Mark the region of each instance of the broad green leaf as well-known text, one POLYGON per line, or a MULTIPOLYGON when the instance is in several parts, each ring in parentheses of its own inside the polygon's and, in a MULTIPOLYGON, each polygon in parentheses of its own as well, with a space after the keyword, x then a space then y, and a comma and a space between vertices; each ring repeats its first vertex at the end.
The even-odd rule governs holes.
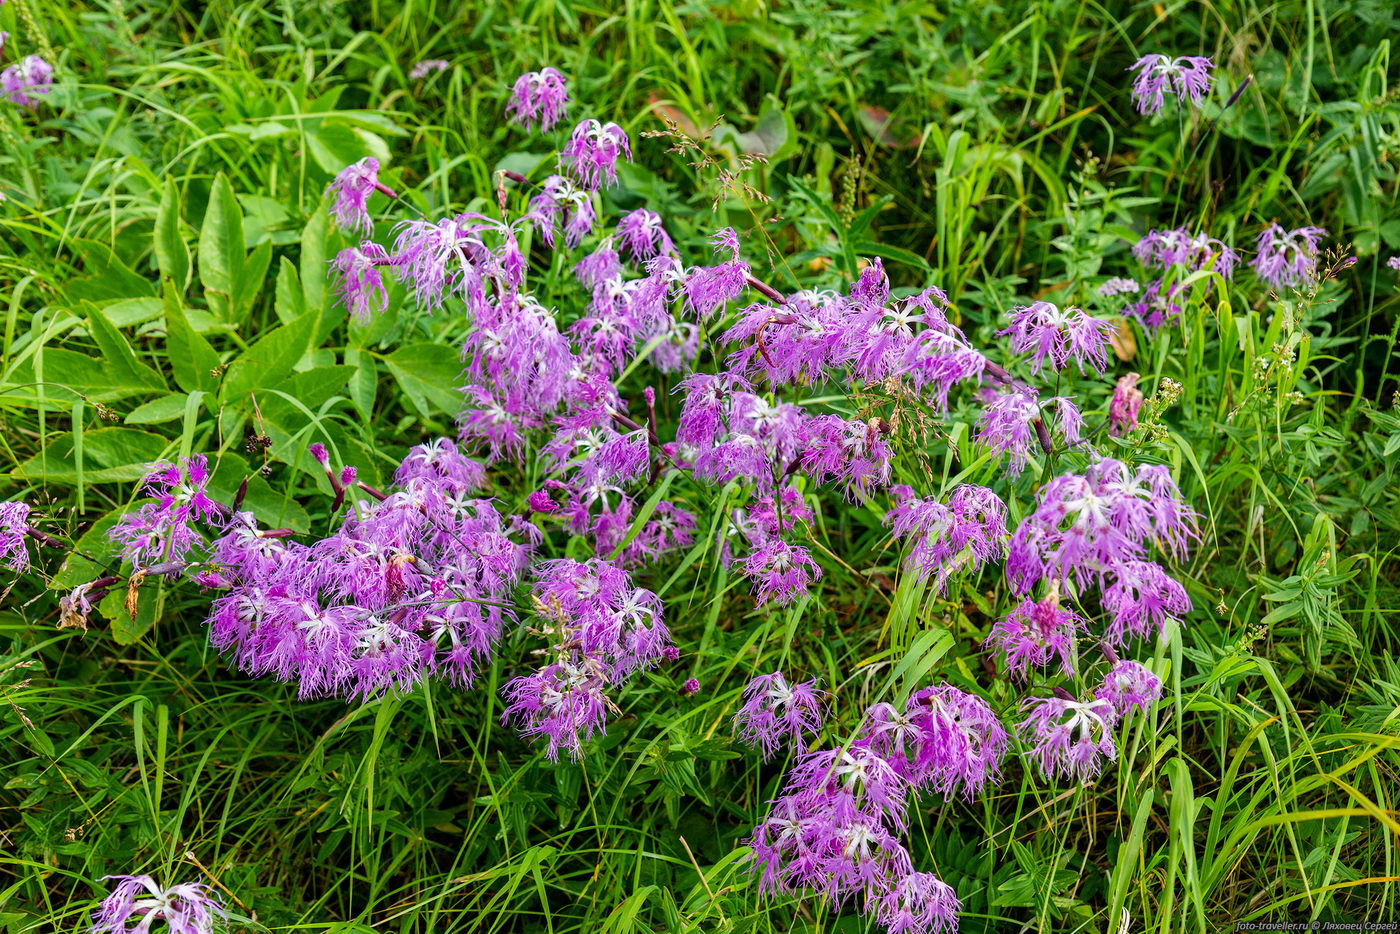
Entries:
POLYGON ((227 177, 222 172, 215 178, 201 229, 198 250, 200 279, 211 307, 224 320, 233 320, 235 290, 241 276, 245 258, 242 213, 227 177))
MULTIPOLYGON (((131 428, 109 427, 86 431, 83 440, 84 478, 86 483, 134 481, 142 478, 147 472, 147 465, 162 458, 169 447, 169 442, 160 436, 131 428)), ((18 479, 73 484, 77 479, 73 433, 67 432, 54 436, 44 449, 14 469, 10 475, 18 479)))
POLYGON ((307 313, 295 321, 278 327, 267 333, 231 364, 223 384, 222 397, 225 402, 243 404, 248 393, 277 384, 291 375, 296 364, 308 350, 319 319, 319 314, 307 313))
POLYGON ((169 277, 175 286, 177 294, 183 295, 189 283, 191 261, 188 248, 181 234, 181 198, 173 176, 168 176, 165 181, 156 217, 153 244, 158 267, 162 275, 169 277))
POLYGON ((385 363, 415 407, 425 416, 454 413, 460 409, 462 396, 456 389, 461 385, 462 362, 455 348, 443 345, 422 343, 405 346, 383 358, 385 363))
POLYGON ((133 386, 142 386, 154 391, 163 391, 167 389, 164 378, 153 368, 139 360, 124 336, 115 328, 102 309, 94 309, 87 317, 90 333, 102 352, 104 365, 113 372, 113 377, 133 386))
POLYGON ((179 393, 173 393, 150 401, 139 406, 128 413, 123 421, 127 424, 161 424, 179 419, 184 413, 188 395, 179 393))
POLYGON ((177 385, 187 392, 202 390, 212 392, 217 388, 217 379, 212 372, 220 363, 219 356, 205 338, 192 327, 181 300, 172 283, 166 283, 164 296, 166 339, 168 353, 177 385))
MULTIPOLYGON (((165 391, 165 384, 153 385, 147 377, 139 377, 107 362, 58 347, 46 347, 43 351, 44 398, 49 402, 70 403, 84 398, 94 402, 114 402, 131 396, 165 391)), ((7 380, 11 388, 0 394, 0 405, 30 407, 39 403, 33 359, 19 365, 7 380)))
POLYGON ((238 323, 246 320, 259 293, 266 279, 271 259, 272 245, 270 241, 264 241, 245 258, 234 285, 233 310, 233 320, 238 323))
POLYGON ((280 260, 275 295, 275 311, 280 321, 285 324, 300 318, 307 310, 305 297, 296 267, 287 257, 283 256, 280 260))
POLYGON ((323 204, 309 219, 302 233, 300 257, 300 276, 305 307, 309 310, 318 310, 325 306, 324 290, 327 271, 327 240, 330 235, 329 219, 323 204))

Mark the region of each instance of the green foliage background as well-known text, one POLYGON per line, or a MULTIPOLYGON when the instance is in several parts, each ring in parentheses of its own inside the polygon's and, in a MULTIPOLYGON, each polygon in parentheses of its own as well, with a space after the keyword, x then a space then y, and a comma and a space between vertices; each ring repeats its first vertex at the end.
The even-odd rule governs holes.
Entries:
MULTIPOLYGON (((941 284, 984 345, 1005 308, 1031 295, 1106 310, 1091 289, 1106 275, 1141 275, 1126 249, 1147 227, 1197 223, 1242 249, 1266 222, 1322 225, 1357 262, 1312 293, 1268 297, 1249 274, 1193 298, 1179 325, 1136 338, 1130 369, 1183 384, 1155 455, 1172 463, 1210 531, 1183 574, 1198 608, 1168 648, 1170 702, 1125 735, 1121 762, 1090 788, 1050 787, 1016 767, 995 793, 974 803, 924 803, 911 846, 961 894, 964 931, 1209 931, 1242 920, 1394 920, 1397 916, 1400 732, 1397 577, 1396 277, 1383 260, 1400 249, 1395 177, 1400 118, 1391 53, 1400 18, 1391 2, 947 3, 391 2, 9 2, 0 9, 9 60, 37 51, 56 63, 60 84, 37 112, 0 111, 1 489, 39 504, 73 551, 45 557, 48 581, 18 580, 0 607, 0 922, 12 932, 83 928, 105 872, 197 876, 190 853, 264 926, 313 931, 858 931, 865 921, 812 900, 760 902, 736 851, 782 774, 731 743, 728 722, 745 678, 781 664, 836 685, 848 727, 861 706, 936 677, 983 679, 976 648, 994 612, 993 575, 938 598, 896 578, 897 557, 872 510, 832 502, 815 524, 826 574, 819 599, 786 612, 761 612, 705 548, 647 572, 685 653, 681 668, 643 677, 623 696, 624 713, 582 763, 550 763, 498 723, 497 688, 527 657, 522 638, 470 692, 433 687, 360 706, 298 701, 286 686, 241 678, 207 647, 200 593, 146 584, 133 620, 115 592, 90 631, 58 630, 55 594, 101 573, 104 530, 131 501, 145 462, 203 450, 218 458, 214 491, 227 500, 264 458, 244 451, 250 432, 270 436, 270 477, 254 476, 248 499, 264 523, 324 533, 330 499, 305 444, 321 439, 371 483, 383 482, 408 446, 454 430, 461 318, 424 315, 396 293, 391 313, 359 327, 327 295, 325 260, 343 245, 321 206, 331 173, 366 154, 429 216, 493 204, 497 169, 546 174, 555 142, 504 125, 505 87, 519 72, 552 63, 571 77, 576 114, 621 122, 638 153, 608 203, 657 209, 692 260, 715 227, 734 224, 774 285, 841 287, 863 257, 882 256, 896 285, 941 284), (1143 120, 1131 109, 1124 68, 1151 51, 1213 55, 1225 86, 1198 115, 1143 120), (661 114, 708 138, 710 165, 666 152, 661 114), (421 81, 407 77, 413 63, 437 57, 451 65, 421 81), (725 183, 744 152, 770 157, 725 183), (688 675, 704 686, 693 700, 676 692, 688 675), (1250 75, 1235 106, 1220 105, 1250 75)), ((903 452, 946 483, 952 462, 972 463, 967 411, 956 411, 903 452)), ((534 487, 534 469, 495 479, 506 503, 534 487)), ((556 308, 582 305, 567 276, 557 275, 556 308)), ((1084 382, 1085 408, 1104 407, 1107 385, 1084 382)), ((713 529, 723 498, 699 510, 701 530, 713 529)))

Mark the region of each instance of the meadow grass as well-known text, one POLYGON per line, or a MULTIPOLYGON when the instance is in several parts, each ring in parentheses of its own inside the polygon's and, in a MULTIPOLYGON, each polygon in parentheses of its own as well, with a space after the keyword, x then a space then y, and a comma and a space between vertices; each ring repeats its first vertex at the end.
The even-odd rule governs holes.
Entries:
MULTIPOLYGON (((1310 289, 1271 296, 1250 280, 1195 282, 1186 315, 1153 335, 1134 327, 1120 367, 1181 384, 1153 456, 1172 464, 1207 533, 1180 573, 1197 607, 1155 658, 1169 674, 1166 699, 1123 734, 1120 761, 1092 786, 1055 786, 1013 763, 1003 784, 977 801, 925 802, 912 818, 911 847, 960 893, 963 931, 1217 931, 1243 921, 1393 921, 1400 917, 1400 725, 1397 344, 1395 165, 1400 116, 1389 49, 1400 18, 1387 2, 1173 3, 623 3, 265 2, 41 4, 11 0, 0 11, 12 50, 43 50, 60 82, 38 111, 0 111, 1 448, 6 496, 38 503, 73 549, 44 557, 46 581, 16 580, 0 607, 0 921, 12 932, 84 929, 108 872, 214 879, 241 926, 293 931, 856 931, 874 924, 815 899, 760 899, 740 849, 791 762, 763 763, 732 739, 730 723, 747 677, 778 667, 822 676, 846 710, 841 742, 861 708, 941 677, 984 679, 980 643, 994 614, 991 571, 939 596, 904 574, 878 508, 830 502, 812 524, 824 576, 818 597, 788 608, 757 608, 713 546, 734 486, 696 496, 697 546, 644 572, 684 652, 678 667, 641 675, 622 698, 623 712, 580 762, 553 762, 500 724, 499 689, 528 656, 519 634, 471 690, 436 683, 361 704, 297 699, 293 688, 240 675, 207 644, 203 593, 147 584, 136 620, 114 592, 89 630, 57 629, 57 593, 98 575, 105 530, 133 500, 141 462, 209 451, 224 496, 268 458, 274 469, 248 495, 287 527, 325 534, 331 503, 305 443, 323 437, 371 483, 383 483, 408 446, 454 430, 461 317, 421 313, 396 290, 391 311, 366 325, 350 322, 327 293, 325 263, 338 243, 321 205, 328 178, 352 159, 379 154, 410 202, 429 216, 491 205, 499 168, 536 175, 557 145, 504 124, 505 89, 518 73, 551 63, 571 76, 574 99, 630 131, 637 156, 609 204, 661 212, 685 255, 702 257, 715 227, 738 227, 763 278, 782 288, 847 286, 866 258, 881 256, 896 286, 941 285, 981 345, 993 345, 1002 310, 1032 297, 1112 311, 1091 289, 1106 275, 1141 275, 1127 248, 1148 228, 1200 223, 1241 247, 1268 221, 1327 227, 1336 252, 1359 260, 1310 289), (1143 119, 1132 110, 1124 70, 1140 53, 1211 54, 1227 87, 1200 112, 1143 119), (666 152, 663 116, 705 142, 709 160, 666 152), (259 341, 319 310, 285 348, 259 341), (210 363, 254 392, 257 408, 209 374, 210 363), (424 58, 451 63, 423 80, 407 75, 424 58), (249 433, 270 436, 268 455, 245 452, 249 433), (768 160, 733 170, 753 150, 768 160), (223 263, 226 289, 206 278, 223 263)), ((999 471, 971 441, 971 406, 943 415, 911 401, 898 482, 990 481, 999 471)), ((495 495, 517 503, 543 476, 539 464, 496 478, 495 495)), ((859 388, 832 386, 811 393, 854 415, 868 404, 859 388)), ((1004 708, 1017 694, 1002 678, 986 690, 1004 708)), ((1104 397, 1111 379, 1076 383, 1104 397)))

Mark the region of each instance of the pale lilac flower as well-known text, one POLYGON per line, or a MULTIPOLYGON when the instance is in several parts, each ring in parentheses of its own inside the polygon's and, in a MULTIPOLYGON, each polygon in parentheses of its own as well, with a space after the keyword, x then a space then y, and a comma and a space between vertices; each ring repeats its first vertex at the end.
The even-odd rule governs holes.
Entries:
POLYGON ((864 808, 874 811, 898 829, 903 829, 911 783, 884 758, 864 743, 857 742, 846 748, 820 750, 801 755, 788 776, 789 784, 815 796, 848 795, 864 808))
POLYGON ((1057 370, 1063 370, 1072 359, 1083 373, 1086 363, 1096 371, 1102 373, 1107 365, 1106 351, 1109 347, 1109 336, 1115 328, 1110 322, 1090 316, 1078 308, 1069 307, 1062 309, 1050 302, 1039 301, 1027 306, 1013 308, 1008 314, 1012 326, 997 333, 1011 336, 1011 348, 1018 353, 1032 353, 1030 365, 1032 372, 1039 373, 1047 363, 1057 370))
POLYGON ((526 739, 543 738, 547 741, 547 759, 556 760, 561 749, 565 750, 576 760, 581 757, 584 743, 596 733, 604 733, 609 703, 604 690, 606 683, 604 676, 586 662, 581 665, 566 663, 549 665, 535 673, 513 679, 504 686, 503 693, 508 701, 501 722, 513 721, 526 739))
POLYGON ((773 601, 780 605, 785 605, 807 595, 809 588, 813 581, 822 577, 822 568, 812 559, 810 550, 802 546, 791 545, 779 538, 772 538, 758 546, 742 563, 741 567, 744 574, 754 581, 753 593, 758 606, 773 601))
POLYGON ((351 233, 370 234, 373 230, 373 222, 367 211, 368 200, 373 192, 378 191, 391 198, 397 198, 396 193, 378 181, 379 161, 373 157, 366 157, 342 169, 327 188, 327 193, 336 196, 330 213, 340 228, 351 233))
POLYGON ((1328 233, 1321 227, 1307 226, 1288 231, 1273 222, 1260 234, 1257 243, 1257 254, 1252 264, 1258 277, 1276 289, 1298 286, 1315 279, 1320 240, 1328 233))
POLYGON ((1177 298, 1187 287, 1182 283, 1175 283, 1168 286, 1164 279, 1158 279, 1149 284, 1140 301, 1130 304, 1123 309, 1124 314, 1140 321, 1149 333, 1180 316, 1184 311, 1177 298))
POLYGON ((1130 635, 1142 639, 1162 635, 1169 624, 1179 623, 1180 616, 1190 611, 1192 604, 1183 586, 1156 563, 1138 560, 1120 561, 1114 566, 1111 581, 1103 588, 1102 607, 1112 616, 1103 638, 1112 645, 1122 645, 1130 635))
POLYGON ((932 873, 912 872, 898 878, 876 897, 875 910, 877 921, 885 927, 888 934, 956 934, 961 905, 953 889, 932 873))
POLYGON ((674 253, 674 244, 665 229, 659 215, 644 208, 640 208, 622 216, 617 225, 617 236, 622 246, 628 253, 634 262, 641 262, 662 254, 674 253))
POLYGON ((529 209, 524 219, 532 224, 547 245, 554 248, 557 231, 562 230, 568 247, 575 247, 591 232, 597 220, 590 193, 559 174, 545 179, 539 193, 530 200, 529 209))
POLYGON ((30 560, 26 540, 29 533, 28 517, 31 509, 27 504, 19 501, 0 502, 0 564, 13 571, 23 573, 30 569, 30 560))
POLYGON ((1134 707, 1146 713, 1162 697, 1163 685, 1161 679, 1149 669, 1137 662, 1126 660, 1120 660, 1114 664, 1095 691, 1095 697, 1110 703, 1118 717, 1126 717, 1134 707))
POLYGON ((1135 430, 1139 423, 1139 412, 1144 399, 1143 394, 1137 387, 1139 373, 1129 373, 1118 379, 1110 402, 1109 413, 1109 434, 1115 436, 1121 436, 1135 430))
POLYGON ((1132 252, 1146 267, 1166 270, 1176 267, 1186 272, 1210 270, 1229 280, 1239 260, 1238 254, 1221 240, 1211 237, 1204 232, 1193 233, 1185 227, 1159 231, 1154 228, 1133 246, 1132 252))
POLYGON ((1400 271, 1400 255, 1389 257, 1386 263, 1387 267, 1393 270, 1400 271))
POLYGON ((209 475, 206 456, 199 454, 180 461, 178 465, 165 462, 154 464, 145 479, 142 491, 145 496, 155 497, 160 501, 142 505, 134 511, 125 513, 108 534, 110 539, 122 545, 122 557, 140 568, 179 564, 192 547, 204 541, 203 535, 193 524, 198 521, 212 522, 225 508, 210 498, 206 491, 209 475))
POLYGON ((1006 509, 1004 503, 988 488, 965 484, 956 486, 948 496, 946 504, 934 499, 916 499, 910 488, 903 486, 893 488, 899 503, 888 512, 884 520, 891 528, 894 538, 909 541, 909 550, 903 562, 904 570, 925 580, 933 578, 935 590, 941 593, 952 575, 966 569, 975 571, 1004 554, 1006 537, 1006 509))
POLYGON ((1070 676, 1075 672, 1074 659, 1075 637, 1087 629, 1087 622, 1072 610, 1063 607, 1056 592, 1040 601, 1025 600, 995 624, 984 645, 999 652, 1007 670, 1023 679, 1027 678, 1032 667, 1044 669, 1058 659, 1061 672, 1070 676))
POLYGON ((1063 777, 1089 784, 1102 770, 1104 762, 1116 760, 1117 750, 1111 730, 1118 718, 1111 703, 1103 699, 1081 702, 1056 696, 1044 698, 1029 698, 1021 705, 1030 715, 1017 727, 1022 738, 1031 747, 1027 754, 1048 780, 1063 777))
POLYGON ((820 732, 824 722, 829 694, 818 688, 819 681, 815 679, 790 685, 780 670, 753 678, 746 684, 743 694, 744 703, 733 719, 735 732, 739 740, 760 750, 765 759, 769 759, 785 746, 795 750, 801 749, 808 734, 814 735, 820 732))
POLYGON ((1133 80, 1132 93, 1138 111, 1145 115, 1153 115, 1162 108, 1166 94, 1173 94, 1181 103, 1188 99, 1198 106, 1202 97, 1210 90, 1213 80, 1211 73, 1214 66, 1209 58, 1197 56, 1174 57, 1162 54, 1142 56, 1129 70, 1138 72, 1133 80))
POLYGON ((421 79, 426 77, 434 72, 440 72, 446 70, 449 66, 449 62, 442 60, 424 60, 415 64, 410 71, 409 75, 410 79, 416 80, 421 79))
POLYGON ((1118 277, 1107 279, 1096 291, 1100 297, 1108 298, 1126 294, 1137 294, 1141 288, 1140 284, 1134 279, 1118 277))
POLYGON ((598 120, 586 119, 576 126, 560 155, 559 164, 580 185, 589 191, 617 183, 616 165, 619 159, 631 160, 630 141, 625 131, 615 123, 601 124, 598 120))
POLYGON ((357 322, 366 323, 372 315, 384 312, 388 304, 388 295, 384 282, 382 269, 391 263, 388 254, 383 247, 373 241, 363 241, 360 246, 341 250, 331 262, 333 268, 339 276, 335 283, 335 290, 338 298, 357 322))
POLYGON ((717 265, 708 267, 693 267, 686 271, 681 287, 687 306, 700 318, 709 318, 729 301, 738 297, 745 288, 750 268, 741 258, 737 235, 732 228, 721 228, 712 238, 716 256, 723 258, 717 265))
POLYGON ((529 130, 534 122, 538 120, 541 131, 547 131, 566 116, 569 96, 564 76, 553 67, 545 67, 539 71, 522 74, 513 84, 507 110, 515 122, 529 130))
POLYGON ((53 67, 39 55, 30 55, 19 62, 11 65, 0 71, 0 97, 21 106, 32 108, 37 106, 41 98, 49 92, 53 78, 53 67))
POLYGON ((112 875, 103 878, 117 880, 117 885, 93 913, 90 934, 147 934, 156 922, 164 922, 164 929, 172 934, 211 934, 217 922, 225 913, 217 898, 206 884, 200 883, 181 883, 162 890, 149 875, 112 875))

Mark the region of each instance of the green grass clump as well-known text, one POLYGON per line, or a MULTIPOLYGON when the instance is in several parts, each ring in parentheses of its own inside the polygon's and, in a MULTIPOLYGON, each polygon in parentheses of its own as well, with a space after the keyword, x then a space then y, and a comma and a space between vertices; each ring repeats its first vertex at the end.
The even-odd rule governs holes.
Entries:
MULTIPOLYGON (((1391 921, 1400 916, 1400 631, 1400 485, 1400 302, 1386 258, 1400 252, 1395 173, 1400 118, 1390 46, 1400 14, 1386 1, 1103 5, 1084 2, 697 4, 310 2, 167 4, 9 2, 0 8, 6 63, 35 52, 56 63, 57 85, 34 111, 0 103, 0 454, 3 498, 31 502, 63 549, 37 549, 41 574, 0 579, 0 921, 12 932, 85 929, 107 873, 214 879, 242 927, 292 931, 857 931, 876 925, 816 899, 760 899, 741 848, 791 762, 760 763, 729 728, 745 680, 778 667, 822 678, 840 702, 830 741, 848 739, 863 708, 939 679, 980 686, 1009 721, 1022 688, 985 670, 981 642, 1009 599, 992 569, 935 594, 903 574, 880 507, 816 495, 811 547, 825 574, 810 601, 759 608, 713 544, 740 491, 673 481, 698 520, 697 546, 636 573, 663 598, 682 661, 638 677, 617 698, 623 709, 580 762, 553 762, 500 723, 500 685, 531 663, 532 640, 516 634, 471 690, 436 683, 362 704, 297 699, 292 687, 242 676, 207 643, 208 593, 148 579, 128 614, 123 580, 82 628, 60 627, 59 595, 118 567, 104 534, 134 500, 145 462, 208 452, 224 501, 249 476, 248 501, 266 524, 323 536, 331 527, 329 485, 304 448, 321 439, 369 485, 385 486, 409 446, 456 431, 463 316, 425 314, 396 286, 387 314, 351 321, 329 290, 326 261, 350 242, 329 223, 322 194, 335 171, 369 154, 425 216, 494 209, 500 170, 545 176, 559 141, 505 125, 506 90, 518 74, 550 63, 570 76, 575 115, 615 120, 631 133, 636 159, 602 198, 606 217, 644 205, 662 214, 687 262, 705 262, 714 229, 735 226, 759 277, 781 289, 846 288, 874 256, 900 289, 942 286, 977 347, 995 347, 1006 309, 1034 298, 1116 314, 1093 290, 1108 275, 1146 278, 1128 248, 1149 227, 1201 226, 1247 253, 1266 223, 1327 228, 1326 276, 1306 289, 1270 294, 1248 272, 1191 282, 1181 317, 1155 332, 1125 324, 1112 373, 1140 372, 1151 421, 1128 439, 1095 439, 1116 456, 1168 463, 1203 518, 1201 544, 1174 569, 1196 606, 1170 641, 1139 652, 1169 676, 1165 701, 1120 732, 1120 759, 1092 786, 1053 785, 1013 761, 1002 784, 974 802, 925 799, 911 814, 910 851, 959 892, 963 931, 1215 932, 1245 921, 1391 921), (1200 110, 1137 116, 1125 68, 1156 51, 1213 56, 1222 84, 1200 110), (450 64, 418 80, 408 72, 425 58, 450 64)), ((932 496, 960 479, 1017 491, 1023 513, 1035 482, 1083 462, 1064 451, 1014 483, 971 437, 977 406, 964 398, 946 416, 913 399, 894 406, 900 481, 932 496)), ((810 386, 807 401, 862 418, 887 401, 870 387, 810 386)), ((535 459, 493 475, 493 493, 513 509, 547 474, 535 459)), ((540 273, 543 301, 573 316, 583 303, 561 260, 540 273)), ((1075 377, 1062 387, 1100 424, 1113 380, 1075 377)), ((673 426, 680 400, 661 391, 659 421, 673 426)))

